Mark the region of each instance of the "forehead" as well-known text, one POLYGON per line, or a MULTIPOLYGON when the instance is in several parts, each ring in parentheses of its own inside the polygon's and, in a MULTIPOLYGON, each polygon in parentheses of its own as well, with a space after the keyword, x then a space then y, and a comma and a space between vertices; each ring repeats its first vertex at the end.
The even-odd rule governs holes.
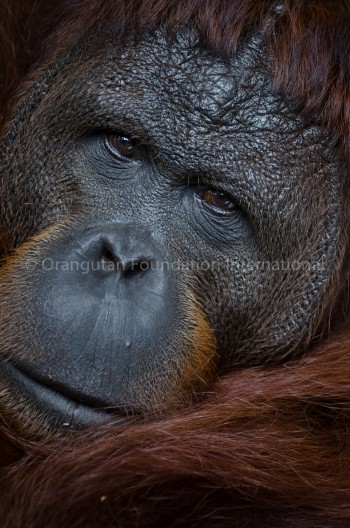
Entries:
POLYGON ((320 146, 325 137, 324 131, 311 123, 305 124, 303 117, 293 112, 282 96, 274 89, 271 79, 271 65, 258 36, 244 43, 234 56, 226 60, 211 53, 200 46, 196 34, 188 30, 183 30, 171 38, 160 30, 121 46, 113 34, 94 34, 70 55, 52 83, 48 95, 39 109, 40 130, 44 127, 43 114, 51 130, 56 125, 62 136, 95 130, 113 130, 139 138, 152 148, 156 159, 172 171, 187 171, 220 174, 231 179, 244 173, 244 186, 248 181, 250 172, 271 178, 275 182, 282 179, 287 169, 290 179, 300 179, 300 171, 292 169, 309 158, 318 159, 320 146), (242 173, 242 162, 246 167, 242 173))
POLYGON ((167 108, 174 120, 182 117, 194 125, 209 126, 212 133, 217 127, 223 127, 242 120, 245 112, 245 121, 249 118, 250 126, 265 125, 265 121, 269 114, 276 116, 276 106, 281 117, 283 113, 280 97, 274 97, 269 63, 262 49, 261 40, 258 36, 244 43, 233 58, 227 59, 215 55, 201 47, 196 32, 185 28, 170 38, 161 28, 152 34, 146 34, 137 42, 128 42, 121 47, 111 35, 97 35, 82 52, 80 59, 84 66, 85 73, 83 81, 86 86, 98 87, 101 103, 115 100, 120 109, 123 105, 123 100, 147 114, 147 109, 152 105, 152 121, 158 116, 163 118, 167 108), (252 112, 254 100, 258 111, 252 112), (86 84, 86 76, 90 77, 90 83, 86 84))
POLYGON ((152 34, 147 35, 138 43, 126 47, 118 51, 113 44, 105 50, 105 73, 108 69, 110 84, 106 83, 112 90, 118 88, 121 93, 124 85, 129 95, 131 90, 132 94, 142 99, 156 93, 157 99, 171 106, 176 106, 178 110, 186 114, 200 112, 203 119, 215 122, 222 120, 224 109, 232 106, 239 97, 239 87, 251 78, 251 71, 256 62, 256 51, 252 44, 245 47, 244 52, 239 54, 234 60, 224 60, 219 57, 214 57, 207 51, 201 48, 198 41, 197 35, 189 30, 183 30, 172 37, 168 37, 161 29, 152 34))
MULTIPOLYGON (((226 59, 213 55, 199 45, 198 38, 193 31, 183 30, 172 37, 167 36, 164 31, 158 29, 155 33, 144 36, 137 42, 130 42, 122 47, 116 44, 116 39, 109 34, 96 35, 82 47, 78 59, 79 66, 74 65, 69 73, 72 89, 72 100, 79 96, 83 101, 85 113, 90 109, 93 117, 108 120, 119 129, 119 123, 131 123, 142 129, 149 140, 160 147, 176 138, 179 143, 186 142, 187 148, 203 149, 203 136, 207 143, 222 143, 239 148, 239 143, 261 138, 269 131, 270 139, 274 136, 282 143, 286 132, 300 129, 302 120, 297 116, 290 120, 290 110, 280 96, 273 90, 269 64, 258 36, 243 44, 234 57, 226 59)), ((65 78, 65 94, 69 84, 65 78)))

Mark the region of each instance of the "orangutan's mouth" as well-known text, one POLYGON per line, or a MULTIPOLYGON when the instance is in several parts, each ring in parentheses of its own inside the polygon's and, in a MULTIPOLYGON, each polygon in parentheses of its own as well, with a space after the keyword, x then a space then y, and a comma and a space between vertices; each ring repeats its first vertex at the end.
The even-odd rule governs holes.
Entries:
POLYGON ((114 408, 105 409, 102 404, 97 404, 91 401, 91 399, 68 393, 51 385, 45 381, 38 381, 30 375, 7 361, 1 363, 1 370, 6 373, 6 378, 11 381, 12 391, 15 386, 19 393, 29 402, 35 402, 35 409, 45 417, 50 425, 59 430, 72 431, 113 420, 114 421, 124 421, 127 417, 128 413, 126 409, 114 408))

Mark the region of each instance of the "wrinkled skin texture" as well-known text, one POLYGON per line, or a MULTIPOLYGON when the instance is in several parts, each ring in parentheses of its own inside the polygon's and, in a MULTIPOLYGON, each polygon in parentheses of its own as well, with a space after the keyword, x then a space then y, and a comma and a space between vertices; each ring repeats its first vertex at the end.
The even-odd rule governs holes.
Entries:
POLYGON ((23 96, 3 144, 1 161, 0 220, 6 234, 8 259, 1 270, 0 302, 1 320, 1 379, 5 416, 13 416, 12 407, 16 401, 19 428, 34 420, 37 435, 47 425, 53 429, 78 428, 109 417, 101 407, 134 413, 165 410, 184 403, 193 392, 207 386, 217 372, 241 366, 280 362, 305 348, 319 324, 343 261, 343 192, 337 176, 339 168, 335 147, 322 127, 301 117, 272 86, 269 62, 257 37, 241 47, 235 57, 227 62, 199 48, 195 35, 184 31, 171 41, 161 31, 118 49, 110 35, 96 34, 41 74, 23 96), (121 261, 122 243, 129 260, 175 263, 168 271, 133 272, 127 280, 121 271, 104 274, 62 269, 61 262, 84 262, 121 261), (108 141, 118 135, 129 137, 137 155, 126 159, 113 152, 108 141))

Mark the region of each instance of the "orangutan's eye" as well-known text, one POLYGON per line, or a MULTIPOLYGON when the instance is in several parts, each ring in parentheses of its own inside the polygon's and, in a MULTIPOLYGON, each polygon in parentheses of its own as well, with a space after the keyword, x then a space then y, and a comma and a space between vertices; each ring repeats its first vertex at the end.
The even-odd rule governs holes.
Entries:
POLYGON ((127 136, 122 134, 112 133, 108 133, 105 137, 105 144, 108 151, 111 155, 120 160, 127 161, 131 161, 140 159, 140 154, 138 146, 127 136))
POLYGON ((227 216, 231 216, 240 208, 234 198, 227 193, 213 189, 204 189, 206 190, 201 190, 196 193, 198 197, 211 212, 217 215, 227 216))

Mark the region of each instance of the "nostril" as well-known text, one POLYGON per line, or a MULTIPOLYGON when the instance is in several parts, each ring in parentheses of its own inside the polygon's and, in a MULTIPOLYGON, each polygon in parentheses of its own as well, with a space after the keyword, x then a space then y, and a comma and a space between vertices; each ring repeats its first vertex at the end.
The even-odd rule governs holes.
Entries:
POLYGON ((135 276, 143 274, 150 269, 151 265, 150 261, 145 259, 133 259, 126 262, 122 262, 123 272, 125 279, 134 278, 135 276))
POLYGON ((109 247, 105 246, 102 249, 100 259, 112 262, 117 262, 118 260, 114 253, 109 247))
POLYGON ((103 244, 100 249, 98 257, 99 262, 101 267, 101 271, 107 271, 109 272, 117 270, 122 267, 119 259, 111 247, 107 244, 103 244))
POLYGON ((108 232, 104 233, 98 232, 95 234, 86 237, 86 241, 82 240, 79 244, 82 250, 80 255, 90 262, 91 266, 91 270, 102 277, 109 276, 118 275, 119 279, 127 280, 145 275, 149 275, 148 271, 157 269, 153 266, 159 261, 157 250, 152 240, 139 240, 132 236, 132 233, 118 233, 118 229, 114 229, 111 233, 108 232))
POLYGON ((126 255, 119 254, 113 246, 105 242, 101 247, 99 257, 100 262, 102 263, 102 267, 110 272, 113 271, 120 272, 125 279, 133 278, 146 272, 151 268, 151 259, 143 256, 133 258, 126 255))

